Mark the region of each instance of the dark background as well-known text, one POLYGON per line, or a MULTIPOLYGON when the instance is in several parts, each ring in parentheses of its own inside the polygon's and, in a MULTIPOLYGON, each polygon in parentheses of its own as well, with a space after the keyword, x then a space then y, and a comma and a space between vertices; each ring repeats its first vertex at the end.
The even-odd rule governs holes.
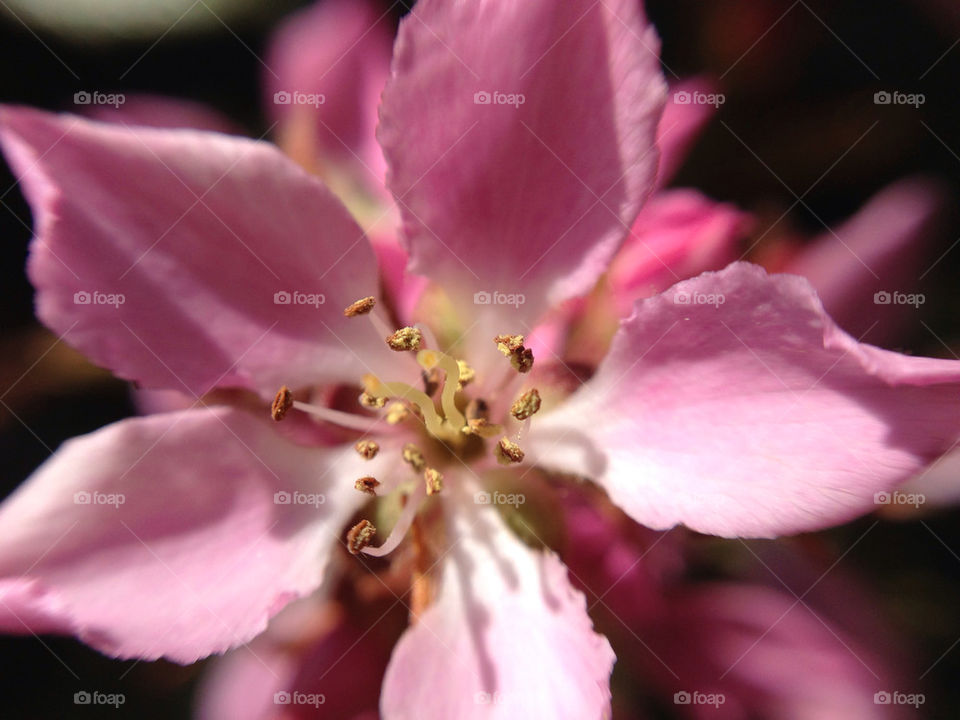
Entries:
MULTIPOLYGON (((957 98, 960 52, 960 6, 935 0, 878 0, 872 3, 807 2, 650 0, 647 7, 664 40, 663 60, 668 79, 704 73, 719 79, 726 101, 673 184, 695 186, 714 198, 732 202, 759 215, 759 234, 801 195, 876 122, 876 127, 826 175, 793 211, 767 243, 792 228, 812 233, 853 213, 873 193, 898 178, 922 172, 948 182, 954 198, 960 198, 960 105, 957 98), (875 106, 872 93, 882 89, 924 93, 927 102, 920 108, 875 106), (763 159, 769 170, 748 152, 733 133, 763 159)), ((260 111, 261 56, 271 27, 294 2, 271 4, 267 17, 240 19, 185 35, 171 31, 143 56, 158 37, 114 41, 69 39, 38 29, 35 35, 14 18, 0 14, 0 101, 56 109, 69 109, 74 91, 89 88, 130 93, 145 91, 195 99, 215 106, 257 136, 267 127, 260 111), (118 78, 142 55, 132 72, 118 78)), ((32 290, 23 273, 31 216, 7 169, 0 166, 0 271, 2 275, 0 390, 6 407, 0 406, 0 455, 3 459, 2 492, 6 495, 67 438, 132 414, 126 385, 88 366, 63 348, 34 364, 50 343, 32 316, 32 290)), ((863 583, 876 603, 911 643, 917 677, 943 656, 919 684, 928 695, 923 717, 954 718, 960 699, 956 678, 960 669, 960 535, 957 511, 942 511, 908 522, 882 521, 844 560, 844 567, 863 583)), ((124 717, 153 719, 188 716, 192 685, 203 667, 111 661, 69 638, 0 637, 0 718, 124 717), (127 703, 121 710, 74 707, 72 693, 86 686, 126 693, 127 703)), ((960 351, 960 296, 955 289, 960 249, 950 250, 960 229, 955 218, 929 262, 946 253, 930 276, 921 316, 936 336, 919 324, 899 348, 919 354, 952 357, 942 342, 960 351)), ((876 518, 868 518, 827 534, 826 540, 840 550, 849 546, 876 518)), ((395 22, 405 10, 400 2, 391 9, 395 22)))

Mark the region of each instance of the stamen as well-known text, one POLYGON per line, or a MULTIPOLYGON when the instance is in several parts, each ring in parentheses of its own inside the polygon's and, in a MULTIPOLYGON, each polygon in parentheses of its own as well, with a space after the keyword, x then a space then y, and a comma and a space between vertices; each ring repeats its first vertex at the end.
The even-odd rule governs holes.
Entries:
POLYGON ((443 488, 443 476, 440 472, 433 468, 428 467, 424 472, 425 485, 426 489, 426 495, 431 496, 440 493, 443 488))
POLYGON ((525 454, 518 445, 510 441, 507 437, 502 437, 495 450, 498 463, 505 465, 522 462, 525 454))
POLYGON ((485 438, 491 438, 501 434, 505 431, 502 425, 491 423, 484 418, 476 418, 468 421, 466 426, 462 428, 462 432, 468 435, 472 434, 485 438))
POLYGON ((376 528, 368 520, 363 519, 349 530, 346 537, 349 552, 354 555, 358 554, 368 546, 376 534, 376 528))
POLYGON ((402 454, 403 460, 410 465, 417 472, 423 471, 426 466, 426 461, 421 451, 413 443, 408 443, 403 447, 402 454))
POLYGON ((292 394, 289 388, 284 384, 277 393, 271 407, 271 415, 274 421, 278 422, 282 420, 293 404, 292 394))
POLYGON ((424 497, 425 487, 418 483, 407 498, 402 510, 388 538, 381 546, 374 548, 367 547, 363 549, 364 554, 375 557, 380 557, 384 556, 396 548, 408 531, 416 516, 419 505, 424 497))
POLYGON ((320 419, 345 428, 367 432, 379 422, 380 418, 365 417, 299 401, 293 401, 292 406, 297 409, 308 413, 320 419))
POLYGON ((424 369, 431 371, 438 367, 445 372, 446 377, 441 395, 441 405, 447 422, 456 429, 462 428, 466 421, 456 405, 455 398, 459 381, 459 367, 456 361, 448 355, 432 350, 422 350, 417 355, 417 361, 424 369))
POLYGON ((356 301, 346 308, 343 311, 344 316, 349 318, 370 313, 373 309, 376 303, 376 299, 372 295, 356 301))
POLYGON ((376 489, 381 483, 372 476, 367 476, 359 479, 355 482, 355 489, 364 493, 375 496, 376 494, 376 489))
POLYGON ((395 398, 403 399, 412 403, 421 410, 428 431, 435 436, 439 436, 441 432, 442 420, 436 411, 432 400, 424 393, 404 383, 398 382, 385 383, 379 380, 376 376, 368 374, 363 377, 363 381, 366 391, 374 397, 395 398))
POLYGON ((524 339, 524 335, 498 335, 493 339, 501 353, 508 357, 517 350, 523 348, 524 339))
POLYGON ((400 423, 407 419, 411 414, 408 408, 401 402, 393 402, 387 409, 385 417, 387 423, 391 425, 395 425, 400 423))
POLYGON ((532 368, 534 359, 532 350, 524 348, 524 335, 498 335, 493 339, 501 353, 510 358, 512 366, 520 373, 528 373, 532 368))
POLYGON ((526 420, 539 411, 541 404, 541 399, 537 389, 531 389, 520 396, 513 404, 510 411, 512 416, 518 420, 526 420))
POLYGON ((360 440, 355 444, 354 448, 364 459, 369 460, 373 459, 378 453, 380 448, 377 442, 370 440, 360 440))
POLYGON ((420 350, 423 338, 422 333, 419 329, 411 327, 405 327, 398 330, 385 339, 391 349, 398 352, 420 350))
POLYGON ((387 398, 377 398, 364 391, 358 398, 360 405, 369 409, 381 409, 387 404, 387 398))

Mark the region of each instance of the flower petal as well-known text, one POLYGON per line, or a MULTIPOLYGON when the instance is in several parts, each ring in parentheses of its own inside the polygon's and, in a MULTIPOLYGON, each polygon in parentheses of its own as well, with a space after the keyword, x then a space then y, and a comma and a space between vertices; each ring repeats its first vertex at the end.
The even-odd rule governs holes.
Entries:
POLYGON ((450 553, 444 565, 438 598, 400 639, 387 669, 380 709, 386 720, 448 718, 481 719, 536 717, 585 720, 604 717, 610 705, 609 678, 615 658, 607 640, 593 631, 583 595, 571 587, 565 567, 554 554, 531 551, 511 534, 495 509, 463 503, 448 514, 450 553))
POLYGON ((658 63, 659 42, 636 0, 597 3, 552 1, 451 3, 440 0, 421 0, 401 24, 394 56, 393 75, 384 92, 378 135, 389 163, 389 185, 400 207, 413 270, 440 282, 463 311, 498 315, 522 332, 521 319, 530 327, 547 306, 590 289, 625 236, 653 182, 657 159, 654 137, 666 90, 658 63), (523 293, 527 302, 519 307, 474 304, 475 292, 523 293))
POLYGON ((377 372, 377 363, 390 362, 382 339, 368 322, 345 319, 341 310, 358 298, 377 294, 376 260, 365 237, 340 204, 323 186, 265 143, 187 130, 132 129, 24 109, 5 109, 0 116, 0 139, 35 213, 35 233, 28 270, 37 291, 37 312, 42 321, 97 363, 148 387, 203 393, 215 386, 244 386, 270 398, 282 383, 294 387, 327 381, 358 380, 358 355, 377 372))
POLYGON ((917 278, 924 276, 936 259, 930 256, 931 245, 938 233, 937 225, 948 202, 944 189, 932 181, 915 178, 895 183, 877 194, 852 218, 837 228, 821 235, 783 269, 787 272, 802 275, 811 281, 831 316, 844 329, 860 339, 876 344, 895 343, 912 322, 916 323, 918 306, 926 299, 916 294, 917 278), (908 300, 912 295, 917 302, 890 302, 899 299, 908 300))
POLYGON ((279 137, 292 141, 301 123, 312 137, 301 140, 311 144, 317 157, 308 159, 311 165, 319 160, 322 166, 334 158, 358 168, 360 177, 375 188, 383 188, 386 165, 375 135, 379 98, 388 77, 393 36, 389 13, 369 0, 324 0, 287 17, 272 36, 266 56, 266 70, 264 74, 265 106, 269 117, 280 124, 279 137))
POLYGON ((126 96, 123 103, 115 106, 101 104, 84 106, 83 116, 100 121, 159 128, 188 128, 240 135, 244 132, 230 119, 211 107, 191 100, 148 94, 132 94, 126 96))
POLYGON ((717 96, 715 85, 703 77, 691 77, 671 85, 664 111, 658 126, 657 142, 660 152, 660 160, 657 178, 657 187, 661 188, 668 184, 686 158, 690 149, 716 110, 716 106, 703 102, 693 102, 700 97, 710 95, 717 96))
POLYGON ((535 422, 524 449, 543 465, 592 477, 637 521, 657 529, 683 523, 696 530, 726 536, 772 536, 826 527, 874 509, 874 493, 895 487, 945 451, 960 431, 960 362, 904 356, 855 342, 829 319, 808 282, 796 276, 768 276, 760 267, 740 263, 680 284, 659 296, 637 303, 634 314, 624 322, 597 374, 556 411, 535 422))
POLYGON ((365 497, 353 489, 354 476, 372 471, 351 448, 330 452, 291 445, 264 423, 243 412, 222 408, 125 420, 67 443, 0 507, 0 532, 5 539, 0 554, 1 589, 13 582, 34 584, 31 592, 15 591, 1 596, 3 630, 25 632, 24 621, 42 612, 47 616, 38 629, 47 630, 53 618, 88 643, 115 657, 166 658, 186 663, 243 643, 263 630, 269 618, 291 600, 317 589, 346 522, 365 497))

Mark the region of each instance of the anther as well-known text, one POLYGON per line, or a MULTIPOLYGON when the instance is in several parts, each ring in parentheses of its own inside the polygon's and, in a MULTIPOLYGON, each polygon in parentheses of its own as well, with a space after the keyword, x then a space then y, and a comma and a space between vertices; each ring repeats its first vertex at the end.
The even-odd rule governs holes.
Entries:
POLYGON ((344 317, 354 317, 367 314, 371 312, 376 304, 376 299, 372 296, 367 296, 356 301, 343 310, 344 317))
POLYGON ((496 448, 496 456, 499 463, 505 465, 522 462, 524 458, 524 453, 518 445, 512 442, 504 436, 499 442, 496 448))
POLYGON ((381 483, 372 476, 365 476, 355 481, 355 489, 366 494, 372 495, 376 496, 376 489, 381 483))
POLYGON ((402 454, 403 460, 411 466, 415 471, 419 472, 423 471, 426 466, 426 461, 421 451, 413 443, 408 443, 403 447, 402 454))
POLYGON ((292 393, 287 386, 282 386, 274 398, 271 408, 271 415, 274 421, 278 421, 282 420, 293 405, 292 393))
POLYGON ((520 373, 527 373, 532 369, 534 361, 533 351, 524 347, 524 336, 520 335, 499 335, 493 338, 500 352, 509 358, 513 367, 520 373))
POLYGON ((358 554, 371 543, 376 533, 376 528, 368 520, 364 519, 351 528, 348 532, 346 538, 349 552, 354 555, 358 554))
POLYGON ((387 398, 384 397, 380 398, 374 396, 364 391, 359 397, 359 404, 369 409, 379 409, 384 407, 387 402, 387 398))
POLYGON ((462 428, 462 433, 477 435, 484 438, 492 438, 503 433, 504 429, 501 425, 490 423, 486 418, 477 418, 467 421, 467 425, 462 428))
POLYGON ((400 423, 407 419, 411 414, 409 409, 402 402, 393 402, 387 409, 385 417, 387 423, 391 425, 395 425, 400 423))
POLYGON ((386 342, 391 349, 398 352, 409 351, 416 351, 420 350, 423 338, 422 333, 419 329, 411 327, 405 327, 396 331, 390 336, 386 338, 386 342))
POLYGON ((370 440, 360 440, 355 444, 354 448, 364 459, 369 460, 373 459, 378 453, 380 448, 377 442, 370 440))
POLYGON ((433 468, 427 467, 424 472, 424 476, 426 488, 426 493, 428 496, 437 494, 443 489, 443 476, 440 472, 433 468))
POLYGON ((541 406, 541 399, 537 389, 531 389, 520 396, 513 404, 510 411, 511 415, 518 420, 525 420, 538 412, 541 406))

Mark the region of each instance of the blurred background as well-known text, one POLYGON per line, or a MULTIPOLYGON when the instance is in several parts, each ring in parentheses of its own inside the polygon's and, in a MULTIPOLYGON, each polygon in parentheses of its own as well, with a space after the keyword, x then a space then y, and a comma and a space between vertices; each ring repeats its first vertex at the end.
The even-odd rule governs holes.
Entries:
MULTIPOLYGON (((814 237, 850 217, 883 187, 903 178, 920 175, 939 183, 940 201, 913 280, 927 300, 884 346, 910 353, 955 359, 960 351, 960 224, 956 210, 960 192, 960 6, 949 0, 878 0, 868 5, 817 0, 730 0, 720 3, 685 0, 649 0, 648 11, 663 38, 663 70, 671 82, 692 76, 706 76, 724 99, 671 184, 693 188, 748 211, 756 218, 741 251, 776 269, 814 237), (877 103, 876 92, 912 94, 924 99, 913 104, 877 103)), ((170 95, 212 105, 248 134, 259 138, 270 125, 262 110, 263 56, 272 28, 304 2, 101 0, 8 0, 0 3, 0 102, 72 111, 74 94, 82 90, 170 95)), ((764 578, 782 550, 799 553, 828 568, 838 565, 860 592, 847 611, 881 620, 897 640, 883 647, 915 690, 927 698, 915 717, 956 718, 960 697, 960 512, 948 501, 941 507, 871 516, 825 534, 781 541, 738 543, 691 536, 685 550, 692 578, 764 578)), ((0 482, 5 496, 65 440, 134 413, 128 387, 59 343, 33 319, 32 289, 23 272, 31 226, 30 213, 6 166, 0 166, 0 271, 2 275, 0 370, 0 482)), ((189 718, 195 686, 205 667, 113 661, 69 638, 0 637, 0 717, 45 719, 71 717, 189 718), (71 696, 82 687, 111 688, 126 695, 124 707, 76 707, 71 696)), ((678 708, 643 691, 643 682, 619 666, 613 682, 621 717, 684 717, 678 708)), ((393 28, 413 2, 384 3, 385 23, 393 28)))

